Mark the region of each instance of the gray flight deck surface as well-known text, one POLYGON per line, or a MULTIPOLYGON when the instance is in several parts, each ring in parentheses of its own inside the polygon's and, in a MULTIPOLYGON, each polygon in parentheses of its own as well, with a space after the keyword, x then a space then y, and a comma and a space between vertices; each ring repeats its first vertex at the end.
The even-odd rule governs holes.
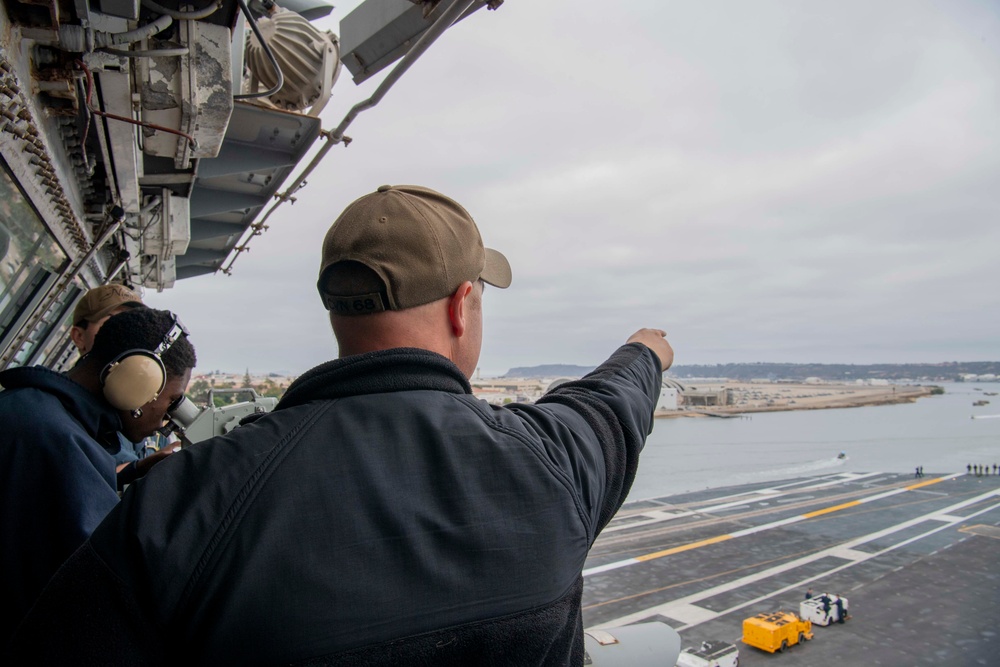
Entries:
POLYGON ((846 473, 702 491, 626 504, 598 539, 585 565, 584 628, 612 627, 647 621, 663 621, 679 631, 685 648, 713 638, 738 645, 741 667, 760 665, 852 666, 857 665, 1000 665, 1000 476, 963 474, 846 473), (850 618, 845 623, 813 628, 815 638, 773 655, 741 643, 742 620, 762 612, 797 611, 808 588, 816 593, 829 592, 848 597, 850 618))

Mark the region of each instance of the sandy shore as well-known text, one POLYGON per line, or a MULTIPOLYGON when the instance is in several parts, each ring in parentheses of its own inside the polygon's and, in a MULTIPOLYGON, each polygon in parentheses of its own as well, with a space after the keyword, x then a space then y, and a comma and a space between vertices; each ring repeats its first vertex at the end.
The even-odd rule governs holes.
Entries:
POLYGON ((760 384, 738 383, 719 384, 696 384, 697 389, 709 391, 727 389, 732 391, 732 404, 724 406, 698 407, 683 407, 676 411, 657 411, 655 417, 699 417, 776 411, 809 410, 884 405, 914 402, 919 398, 931 395, 934 388, 930 386, 881 386, 821 384, 792 384, 776 383, 760 384))

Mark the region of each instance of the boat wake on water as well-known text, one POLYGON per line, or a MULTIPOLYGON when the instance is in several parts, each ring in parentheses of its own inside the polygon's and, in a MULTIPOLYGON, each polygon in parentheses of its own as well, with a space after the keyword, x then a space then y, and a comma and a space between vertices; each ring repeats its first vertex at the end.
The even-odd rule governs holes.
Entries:
MULTIPOLYGON (((829 457, 794 464, 778 468, 766 468, 755 470, 745 470, 738 472, 728 471, 725 476, 725 486, 735 486, 790 479, 799 477, 816 475, 845 465, 847 458, 829 457)), ((673 488, 654 488, 645 480, 638 480, 627 502, 642 502, 646 500, 722 486, 718 483, 719 479, 709 471, 699 471, 695 474, 690 473, 685 476, 684 481, 673 488)))
POLYGON ((766 476, 770 478, 788 478, 811 474, 833 468, 844 466, 849 459, 845 454, 843 457, 837 456, 807 461, 776 469, 771 469, 764 471, 759 471, 751 474, 758 476, 766 476))

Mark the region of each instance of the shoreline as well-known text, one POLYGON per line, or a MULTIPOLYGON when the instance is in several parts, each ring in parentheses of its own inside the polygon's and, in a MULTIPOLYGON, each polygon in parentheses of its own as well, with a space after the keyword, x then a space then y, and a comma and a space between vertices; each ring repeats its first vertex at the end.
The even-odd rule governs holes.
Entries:
POLYGON ((655 411, 654 419, 689 417, 699 418, 712 417, 733 418, 752 413, 832 409, 913 403, 920 398, 935 395, 935 386, 914 386, 862 387, 853 385, 758 385, 733 383, 724 386, 741 396, 765 396, 756 402, 740 399, 746 402, 733 405, 723 405, 703 407, 682 407, 674 411, 655 411), (785 397, 777 396, 778 392, 790 395, 785 397))

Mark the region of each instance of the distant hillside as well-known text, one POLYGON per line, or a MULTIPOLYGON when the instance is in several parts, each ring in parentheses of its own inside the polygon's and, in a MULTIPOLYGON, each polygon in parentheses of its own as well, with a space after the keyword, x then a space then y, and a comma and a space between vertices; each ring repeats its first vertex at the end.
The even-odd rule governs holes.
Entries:
POLYGON ((510 378, 547 378, 570 377, 580 377, 593 370, 595 366, 583 366, 568 364, 547 364, 535 366, 511 368, 503 377, 510 378))
POLYGON ((812 377, 828 380, 849 380, 866 379, 955 381, 964 375, 1000 374, 1000 362, 949 362, 934 364, 879 364, 865 365, 843 364, 796 364, 759 362, 750 364, 681 365, 672 367, 669 374, 675 377, 722 377, 737 380, 765 379, 778 380, 803 380, 812 377))
MULTIPOLYGON (((679 378, 700 377, 725 378, 746 381, 754 379, 787 380, 799 381, 814 377, 826 380, 840 380, 847 381, 871 379, 939 381, 955 381, 968 374, 981 375, 989 374, 1000 375, 1000 362, 947 362, 935 364, 879 364, 865 365, 843 364, 799 364, 758 362, 743 364, 693 365, 678 365, 671 368, 668 375, 679 378)), ((591 371, 595 367, 567 364, 548 364, 535 366, 511 368, 503 377, 530 378, 579 377, 591 371)))

